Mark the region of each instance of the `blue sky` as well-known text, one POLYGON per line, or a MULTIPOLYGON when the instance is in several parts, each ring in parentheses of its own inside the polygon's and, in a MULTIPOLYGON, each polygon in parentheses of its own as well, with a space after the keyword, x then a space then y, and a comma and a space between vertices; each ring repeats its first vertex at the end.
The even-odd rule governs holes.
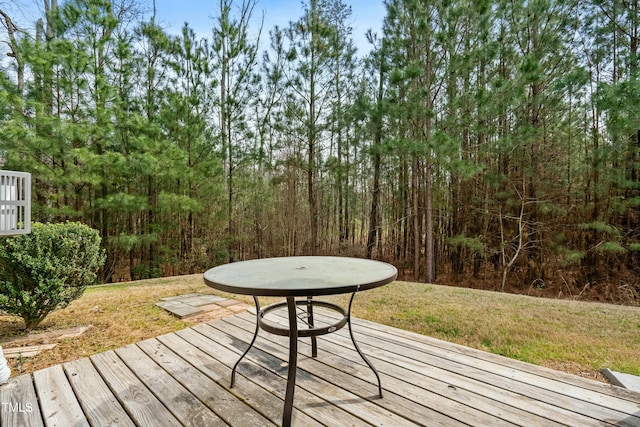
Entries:
MULTIPOLYGON (((219 0, 156 0, 157 16, 158 22, 168 31, 174 34, 180 34, 184 22, 189 22, 190 27, 201 37, 210 37, 214 17, 219 7, 219 0)), ((353 30, 352 36, 361 56, 370 50, 370 44, 366 41, 365 33, 369 28, 381 35, 382 24, 386 11, 383 0, 341 0, 352 7, 351 23, 353 30)), ((276 24, 283 28, 290 22, 302 17, 303 1, 308 4, 308 0, 259 0, 254 13, 255 31, 264 10, 264 26, 261 42, 265 45, 268 41, 268 33, 276 24)), ((8 1, 0 0, 1 7, 10 14, 19 27, 33 33, 37 17, 44 15, 41 0, 12 0, 8 1)), ((150 15, 152 0, 135 0, 140 2, 150 15)), ((0 44, 0 57, 5 57, 6 46, 0 44)), ((65 0, 58 0, 59 4, 63 4, 65 0)), ((235 0, 238 4, 243 0, 235 0)))
MULTIPOLYGON (((213 19, 219 7, 219 0, 156 0, 157 16, 159 22, 171 32, 176 34, 180 32, 184 22, 189 22, 190 27, 203 37, 209 37, 213 23, 213 19)), ((382 0, 343 0, 345 4, 352 6, 352 13, 351 22, 353 30, 353 38, 361 54, 369 50, 369 45, 366 40, 365 33, 370 28, 375 32, 381 33, 381 29, 386 10, 382 0)), ((286 1, 282 0, 259 0, 254 13, 254 19, 257 24, 264 10, 264 26, 262 38, 263 42, 267 40, 268 32, 276 25, 283 27, 287 26, 289 21, 297 20, 302 14, 303 7, 301 0, 286 1)))

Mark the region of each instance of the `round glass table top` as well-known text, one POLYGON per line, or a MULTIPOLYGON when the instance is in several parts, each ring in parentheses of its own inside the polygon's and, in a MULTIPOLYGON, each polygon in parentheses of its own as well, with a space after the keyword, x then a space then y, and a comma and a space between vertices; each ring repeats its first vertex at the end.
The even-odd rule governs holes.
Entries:
POLYGON ((213 288, 231 293, 260 296, 309 296, 328 295, 354 292, 374 288, 392 282, 397 276, 397 268, 387 263, 367 259, 325 256, 297 256, 291 257, 266 258, 232 263, 218 266, 204 272, 204 279, 207 285, 213 288))

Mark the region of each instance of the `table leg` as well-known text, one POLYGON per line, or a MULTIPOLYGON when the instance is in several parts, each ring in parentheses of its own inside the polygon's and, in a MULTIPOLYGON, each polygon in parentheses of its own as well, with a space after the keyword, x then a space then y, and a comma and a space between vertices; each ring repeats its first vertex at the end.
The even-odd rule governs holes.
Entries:
POLYGON ((291 426, 291 420, 296 379, 297 361, 297 345, 298 335, 297 320, 296 303, 294 297, 287 297, 288 314, 289 322, 289 358, 287 382, 283 415, 282 426, 287 427, 291 426))
MULTIPOLYGON (((308 321, 309 329, 313 329, 314 325, 313 306, 313 297, 307 297, 307 307, 308 321)), ((312 357, 317 357, 317 338, 314 336, 311 337, 312 347, 312 357)))
POLYGON ((349 330, 350 336, 355 348, 361 357, 374 373, 378 381, 378 385, 379 397, 382 398, 382 390, 380 376, 375 368, 372 364, 362 352, 359 347, 355 340, 352 328, 351 319, 351 313, 352 303, 354 299, 356 293, 354 292, 351 297, 348 308, 347 319, 349 330))
POLYGON ((232 370, 230 388, 233 388, 235 383, 235 378, 236 370, 240 362, 246 355, 255 343, 258 333, 259 329, 259 325, 260 307, 258 298, 255 296, 253 297, 256 309, 256 323, 254 335, 249 345, 245 351, 235 364, 232 370))

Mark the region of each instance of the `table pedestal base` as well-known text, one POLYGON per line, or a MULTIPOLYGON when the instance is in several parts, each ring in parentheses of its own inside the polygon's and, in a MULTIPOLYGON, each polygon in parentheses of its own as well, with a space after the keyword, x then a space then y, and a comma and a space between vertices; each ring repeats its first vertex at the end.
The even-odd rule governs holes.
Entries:
POLYGON ((255 343, 260 328, 277 335, 289 337, 289 355, 287 381, 282 424, 287 427, 291 425, 291 419, 295 387, 297 364, 297 345, 298 337, 312 337, 312 357, 317 357, 317 344, 316 337, 334 332, 348 324, 350 337, 357 352, 377 377, 379 398, 382 398, 382 390, 380 377, 376 369, 359 348, 354 336, 351 321, 351 309, 356 292, 351 295, 347 311, 335 304, 322 301, 314 301, 311 296, 304 300, 296 301, 294 297, 287 297, 286 301, 272 304, 261 309, 258 298, 254 296, 254 302, 256 306, 256 325, 254 335, 248 347, 234 366, 232 370, 230 387, 234 387, 236 370, 240 362, 246 355, 255 343), (322 327, 314 327, 313 306, 326 308, 340 313, 342 317, 336 323, 322 327), (272 311, 287 306, 288 318, 288 329, 264 319, 265 315, 272 311), (308 325, 308 329, 298 329, 298 323, 299 318, 308 325), (299 316, 297 306, 307 307, 305 311, 299 316))

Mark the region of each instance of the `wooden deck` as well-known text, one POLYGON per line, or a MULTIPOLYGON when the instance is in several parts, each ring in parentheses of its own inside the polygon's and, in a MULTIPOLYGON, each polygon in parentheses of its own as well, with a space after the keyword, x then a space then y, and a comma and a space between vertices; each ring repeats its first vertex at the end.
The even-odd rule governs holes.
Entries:
MULTIPOLYGON (((374 376, 352 347, 347 328, 319 339, 319 358, 311 359, 309 339, 301 339, 293 424, 299 426, 455 426, 462 425, 485 426, 640 426, 640 394, 623 389, 354 318, 354 328, 360 347, 379 370, 385 395, 379 400, 374 376)), ((239 366, 236 387, 228 389, 231 368, 252 337, 254 318, 250 313, 242 313, 118 349, 14 378, 0 388, 1 426, 163 426, 184 425, 207 426, 266 426, 280 423, 286 380, 287 339, 261 331, 255 346, 239 366)))

